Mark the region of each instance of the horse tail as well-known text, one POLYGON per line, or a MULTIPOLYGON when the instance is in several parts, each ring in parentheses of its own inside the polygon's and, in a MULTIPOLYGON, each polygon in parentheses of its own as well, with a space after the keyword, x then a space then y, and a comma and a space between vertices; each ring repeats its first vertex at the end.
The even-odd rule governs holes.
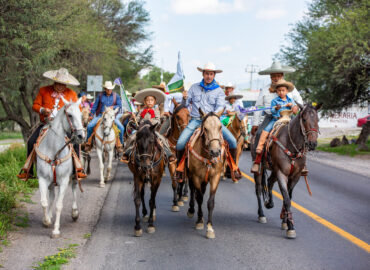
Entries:
POLYGON ((266 168, 262 165, 263 163, 263 159, 261 162, 261 172, 262 178, 261 176, 262 193, 263 198, 264 202, 265 202, 269 201, 269 197, 267 181, 267 172, 266 168))

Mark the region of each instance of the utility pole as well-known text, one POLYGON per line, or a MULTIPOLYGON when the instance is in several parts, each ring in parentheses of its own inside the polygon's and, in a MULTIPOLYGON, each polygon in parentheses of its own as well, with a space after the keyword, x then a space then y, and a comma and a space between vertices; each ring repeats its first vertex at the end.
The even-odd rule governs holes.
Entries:
POLYGON ((257 73, 258 71, 258 66, 256 65, 251 64, 253 65, 247 65, 246 70, 245 68, 245 72, 250 73, 250 90, 252 90, 252 85, 253 73, 257 73))

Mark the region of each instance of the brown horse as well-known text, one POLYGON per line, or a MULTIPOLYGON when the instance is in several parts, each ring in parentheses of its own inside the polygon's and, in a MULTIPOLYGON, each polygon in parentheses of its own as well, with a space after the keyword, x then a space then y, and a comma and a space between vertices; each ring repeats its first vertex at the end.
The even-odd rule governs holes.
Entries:
MULTIPOLYGON (((83 167, 85 171, 88 175, 91 173, 90 163, 91 161, 91 157, 89 152, 85 151, 85 144, 81 144, 81 152, 80 156, 83 167)), ((82 123, 85 130, 86 131, 87 126, 90 121, 90 109, 87 107, 83 107, 82 110, 82 123)))
POLYGON ((222 111, 216 114, 212 112, 206 115, 200 110, 203 119, 200 134, 194 143, 194 146, 189 145, 188 167, 186 171, 189 180, 190 192, 190 199, 188 212, 187 214, 189 218, 193 217, 195 211, 194 206, 194 194, 198 205, 198 218, 196 222, 196 230, 202 230, 204 226, 202 207, 203 199, 207 184, 210 183, 210 194, 207 205, 208 207, 207 238, 215 238, 215 234, 212 225, 213 225, 212 220, 215 196, 223 169, 225 160, 225 149, 222 134, 222 124, 219 118, 222 113, 222 111))
POLYGON ((303 106, 298 104, 301 110, 299 114, 286 125, 281 128, 277 136, 271 136, 273 140, 266 155, 265 151, 262 155, 261 168, 261 174, 254 174, 258 207, 259 222, 266 223, 266 218, 263 213, 261 201, 261 193, 265 200, 265 206, 269 209, 274 206, 272 192, 274 183, 278 181, 279 187, 283 197, 283 205, 280 217, 282 220, 282 229, 287 230, 286 235, 287 238, 295 238, 296 234, 291 209, 290 211, 293 189, 300 179, 301 174, 306 162, 306 155, 307 151, 314 150, 317 145, 318 131, 319 133, 318 121, 319 121, 317 112, 321 106, 314 107, 310 105, 303 106), (266 183, 266 169, 271 169, 271 174, 266 183))
MULTIPOLYGON (((175 106, 173 113, 171 117, 171 125, 166 137, 167 137, 172 152, 176 157, 176 144, 181 133, 185 128, 188 124, 190 119, 190 114, 187 108, 182 104, 178 104, 174 98, 173 102, 175 106)), ((176 168, 176 163, 171 163, 173 164, 168 163, 168 166, 172 181, 173 195, 173 202, 172 211, 177 212, 179 211, 179 206, 184 206, 183 201, 187 201, 187 191, 188 181, 186 180, 180 183, 174 180, 174 176, 176 168), (185 184, 184 195, 182 192, 185 184)))
POLYGON ((82 110, 82 121, 84 128, 86 128, 90 120, 90 108, 87 107, 83 107, 82 110))
POLYGON ((135 147, 131 156, 131 161, 128 166, 134 176, 134 201, 136 210, 135 225, 135 236, 141 236, 142 234, 140 214, 140 205, 142 202, 142 213, 144 222, 148 219, 148 223, 147 233, 155 233, 155 228, 153 222, 155 221, 156 213, 155 215, 156 204, 155 200, 158 189, 160 185, 165 165, 164 151, 155 133, 156 125, 152 125, 149 121, 145 121, 140 126, 136 134, 136 138, 135 147), (150 210, 149 219, 147 216, 147 211, 144 198, 145 188, 145 183, 150 183, 151 195, 149 202, 150 210))

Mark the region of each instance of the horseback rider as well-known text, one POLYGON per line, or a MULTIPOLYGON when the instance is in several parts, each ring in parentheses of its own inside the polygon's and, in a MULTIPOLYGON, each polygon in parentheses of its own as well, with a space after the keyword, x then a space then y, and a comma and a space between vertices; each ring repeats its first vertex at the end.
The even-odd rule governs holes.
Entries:
POLYGON ((232 92, 227 96, 225 98, 226 102, 224 115, 220 118, 223 125, 228 126, 229 122, 230 124, 230 119, 234 116, 239 109, 240 104, 238 101, 244 96, 236 92, 232 92))
MULTIPOLYGON (((227 97, 232 94, 233 94, 235 89, 235 85, 233 83, 229 82, 225 85, 224 84, 225 93, 226 97, 227 97)), ((243 107, 243 104, 241 99, 243 96, 241 98, 236 100, 235 102, 235 106, 238 106, 243 107)))
POLYGON ((92 136, 94 129, 98 122, 101 118, 104 111, 106 107, 110 107, 114 109, 118 108, 119 109, 118 113, 115 118, 115 123, 120 132, 119 133, 119 139, 117 142, 117 151, 122 153, 123 149, 123 143, 124 127, 120 121, 120 119, 122 116, 121 109, 121 105, 122 105, 120 96, 116 92, 112 92, 116 85, 110 81, 106 81, 103 86, 104 92, 100 93, 97 97, 93 106, 91 110, 91 114, 96 116, 90 121, 87 127, 87 142, 85 146, 86 151, 90 151, 92 147, 92 136))
MULTIPOLYGON (((225 103, 225 94, 218 84, 215 80, 216 73, 221 73, 223 70, 217 70, 215 66, 211 61, 202 68, 198 67, 197 69, 202 72, 203 78, 201 82, 192 85, 188 92, 183 91, 183 97, 186 101, 186 106, 189 107, 191 119, 188 125, 181 134, 176 145, 178 166, 181 159, 184 154, 186 145, 189 140, 197 128, 201 126, 202 120, 199 110, 200 108, 204 113, 224 111, 225 103)), ((236 160, 236 152, 237 144, 236 140, 230 131, 226 127, 222 125, 222 130, 223 138, 228 142, 231 154, 234 160, 236 160)), ((182 181, 182 173, 177 170, 174 179, 178 181, 182 181)), ((236 179, 240 179, 241 177, 240 173, 236 170, 234 173, 236 179)))
MULTIPOLYGON (((154 106, 160 104, 164 102, 165 98, 165 94, 161 91, 153 88, 147 88, 136 93, 135 98, 138 102, 144 103, 144 107, 140 110, 135 119, 138 126, 140 126, 144 121, 149 120, 152 125, 160 124, 160 115, 159 108, 154 106)), ((121 162, 125 163, 129 163, 130 158, 134 145, 136 138, 136 132, 129 137, 124 149, 124 153, 122 157, 121 162)), ((164 150, 167 160, 171 163, 175 161, 175 157, 174 157, 166 139, 160 134, 157 131, 156 134, 164 150)))
POLYGON ((90 112, 91 110, 91 100, 92 96, 91 95, 86 93, 86 92, 83 91, 78 94, 78 98, 82 98, 81 101, 81 107, 84 108, 88 108, 90 112))
MULTIPOLYGON (((67 85, 78 86, 79 84, 78 80, 68 72, 68 70, 64 68, 60 68, 59 70, 51 70, 44 73, 42 76, 55 82, 53 83, 55 84, 46 86, 40 88, 38 93, 34 101, 32 109, 39 114, 40 122, 36 128, 34 129, 27 142, 27 156, 30 155, 36 143, 41 131, 46 126, 47 122, 52 120, 60 109, 65 105, 61 97, 69 101, 76 102, 78 99, 77 94, 71 89, 66 87, 67 85)), ((20 173, 16 176, 20 179, 24 179, 33 178, 33 163, 31 163, 30 169, 22 168, 20 173), (28 173, 32 174, 29 177, 28 173)), ((78 178, 86 178, 87 176, 83 171, 83 167, 76 168, 78 178)), ((74 150, 77 155, 74 155, 74 158, 78 159, 80 154, 79 144, 74 144, 74 150)), ((80 164, 79 160, 75 163, 80 164)))

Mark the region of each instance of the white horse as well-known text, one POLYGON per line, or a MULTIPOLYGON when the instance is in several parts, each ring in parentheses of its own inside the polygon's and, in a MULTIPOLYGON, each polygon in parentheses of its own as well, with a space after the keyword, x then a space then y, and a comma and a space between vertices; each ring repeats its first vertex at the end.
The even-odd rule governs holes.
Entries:
MULTIPOLYGON (((59 110, 53 121, 49 124, 46 132, 42 137, 36 150, 37 158, 37 173, 39 181, 39 187, 41 198, 41 203, 43 210, 43 224, 47 227, 51 227, 52 211, 52 207, 55 196, 55 186, 59 186, 59 191, 56 202, 56 217, 52 234, 52 238, 60 237, 60 217, 63 206, 63 199, 68 186, 72 178, 73 170, 73 161, 71 155, 71 145, 67 144, 67 134, 72 134, 72 141, 76 143, 82 143, 85 138, 85 134, 81 119, 81 113, 79 107, 81 100, 80 98, 76 103, 69 102, 63 98, 65 106, 59 110)), ((77 193, 76 195, 77 180, 73 178, 72 183, 73 200, 72 209, 72 218, 75 222, 79 215, 77 204, 77 193)))
POLYGON ((115 133, 113 126, 115 120, 115 116, 119 109, 118 108, 114 110, 107 106, 102 116, 100 124, 95 133, 96 150, 99 161, 100 169, 100 187, 105 187, 105 182, 111 180, 111 175, 112 163, 114 152, 115 142, 116 138, 115 133), (108 155, 108 163, 106 172, 106 176, 104 178, 104 163, 105 159, 104 158, 106 152, 108 155))

